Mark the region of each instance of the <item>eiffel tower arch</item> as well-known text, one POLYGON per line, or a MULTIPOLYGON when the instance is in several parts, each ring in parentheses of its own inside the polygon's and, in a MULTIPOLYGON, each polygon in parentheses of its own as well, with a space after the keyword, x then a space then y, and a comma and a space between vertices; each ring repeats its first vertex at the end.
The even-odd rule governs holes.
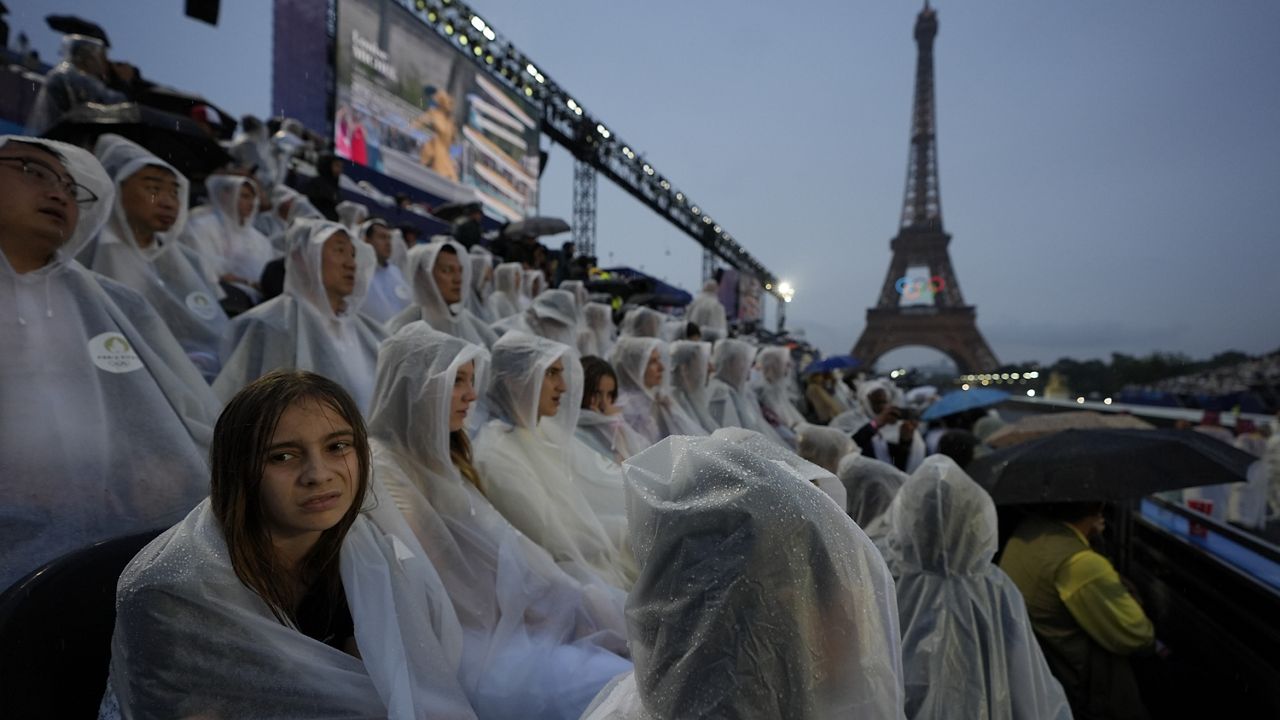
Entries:
POLYGON ((909 345, 921 345, 937 349, 947 355, 963 374, 991 370, 999 363, 976 326, 976 307, 966 305, 949 255, 950 235, 943 230, 939 184, 938 180, 933 61, 933 42, 938 30, 937 13, 926 3, 916 20, 914 34, 918 49, 910 150, 902 216, 898 235, 891 240, 892 260, 875 307, 867 310, 865 328, 850 353, 868 367, 891 350, 909 345))

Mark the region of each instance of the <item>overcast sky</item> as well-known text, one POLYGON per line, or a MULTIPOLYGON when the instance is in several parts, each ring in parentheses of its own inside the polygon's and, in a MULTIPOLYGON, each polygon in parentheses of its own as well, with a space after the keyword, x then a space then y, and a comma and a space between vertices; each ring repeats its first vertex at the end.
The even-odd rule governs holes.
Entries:
MULTIPOLYGON (((1231 347, 1256 354, 1280 348, 1280 134, 1280 41, 1280 4, 1273 1, 1087 0, 1069 3, 943 2, 936 51, 938 143, 944 224, 965 299, 978 307, 978 324, 1002 362, 1169 350, 1204 357, 1231 347)), ((717 220, 772 271, 798 288, 787 319, 827 352, 848 352, 884 279, 901 210, 916 50, 911 31, 919 2, 837 0, 765 4, 736 1, 474 0, 472 7, 717 220)), ((56 39, 39 18, 50 12, 74 12, 102 23, 112 37, 114 57, 134 61, 151 78, 200 92, 235 113, 267 114, 270 106, 270 3, 265 0, 224 0, 218 29, 183 18, 181 0, 43 0, 10 4, 12 33, 26 29, 45 58, 56 53, 56 39)), ((696 292, 700 270, 699 247, 604 180, 599 190, 598 245, 602 260, 638 266, 696 292)), ((556 148, 543 179, 543 212, 572 216, 572 159, 556 148)))

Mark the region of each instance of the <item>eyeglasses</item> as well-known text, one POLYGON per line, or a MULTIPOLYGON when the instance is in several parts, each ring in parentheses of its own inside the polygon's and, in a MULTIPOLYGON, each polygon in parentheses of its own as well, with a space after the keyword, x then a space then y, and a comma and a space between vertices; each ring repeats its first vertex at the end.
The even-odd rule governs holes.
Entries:
POLYGON ((60 192, 77 204, 82 205, 91 204, 99 199, 95 193, 85 186, 63 177, 53 168, 45 163, 35 159, 18 157, 0 157, 0 162, 15 163, 19 165, 23 174, 42 188, 56 190, 60 192))

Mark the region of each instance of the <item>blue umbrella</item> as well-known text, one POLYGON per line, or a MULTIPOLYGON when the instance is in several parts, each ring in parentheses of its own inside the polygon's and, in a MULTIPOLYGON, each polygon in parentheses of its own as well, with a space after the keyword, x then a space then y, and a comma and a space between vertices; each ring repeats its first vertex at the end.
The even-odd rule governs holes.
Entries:
POLYGON ((996 405, 1011 397, 1008 392, 993 389, 979 388, 974 389, 953 391, 943 396, 923 413, 922 419, 928 421, 973 409, 996 405))
POLYGON ((816 373, 827 372, 840 369, 845 369, 857 367, 861 364, 859 360, 851 356, 845 355, 833 356, 812 362, 803 370, 802 375, 808 375, 816 373))

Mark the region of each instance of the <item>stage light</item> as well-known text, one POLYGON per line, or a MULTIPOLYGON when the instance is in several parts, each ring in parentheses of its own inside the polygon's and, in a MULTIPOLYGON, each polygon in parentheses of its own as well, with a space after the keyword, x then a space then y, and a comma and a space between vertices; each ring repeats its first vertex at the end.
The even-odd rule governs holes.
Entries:
POLYGON ((1029 389, 1026 393, 1028 397, 1035 397, 1037 392, 1033 389, 1029 389))
POLYGON ((691 212, 696 216, 701 214, 701 213, 700 209, 696 206, 691 207, 691 212))
POLYGON ((610 131, 601 124, 597 124, 596 129, 599 134, 605 139, 610 139, 611 135, 610 131))
POLYGON ((1017 381, 1020 377, 1019 373, 1011 373, 1011 378, 1017 381))
POLYGON ((646 174, 651 176, 654 175, 654 170, 652 166, 647 163, 643 165, 643 170, 646 174))
POLYGON ((415 6, 419 12, 426 10, 426 5, 425 0, 416 0, 415 6))
POLYGON ((970 385, 966 383, 962 384, 961 388, 963 391, 967 391, 970 389, 970 385))
POLYGON ((485 55, 485 62, 490 65, 494 64, 495 60, 494 56, 491 54, 485 55))
POLYGON ((476 16, 472 16, 471 21, 472 26, 477 30, 483 32, 487 27, 484 21, 477 14, 476 16))
POLYGON ((1103 399, 1105 400, 1103 401, 1105 405, 1111 405, 1112 403, 1112 398, 1108 398, 1103 399))
POLYGON ((766 283, 765 285, 765 289, 768 290, 772 290, 772 284, 770 283, 766 283))
POLYGON ((427 20, 431 23, 436 23, 439 19, 438 11, 432 10, 427 13, 427 20))
POLYGON ((536 76, 539 74, 537 68, 532 64, 530 63, 526 65, 526 72, 532 76, 536 76))
POLYGON ((794 288, 788 281, 784 281, 778 284, 778 294, 780 295, 784 302, 789 303, 791 302, 795 292, 794 288))
POLYGON ((660 186, 665 190, 670 190, 671 186, 669 182, 665 179, 660 181, 660 186))
POLYGON ((1085 402, 1085 398, 1081 396, 1082 397, 1077 397, 1076 401, 1077 401, 1078 404, 1082 404, 1085 402))
POLYGON ((720 225, 714 225, 713 230, 718 234, 722 234, 722 229, 720 225))
POLYGON ((447 22, 444 27, 446 35, 452 36, 455 32, 455 28, 451 22, 447 22))
POLYGON ((533 94, 533 87, 526 85, 523 89, 525 95, 531 97, 533 94))
POLYGON ((712 220, 710 216, 704 216, 703 219, 704 224, 708 224, 708 225, 712 224, 712 220))

